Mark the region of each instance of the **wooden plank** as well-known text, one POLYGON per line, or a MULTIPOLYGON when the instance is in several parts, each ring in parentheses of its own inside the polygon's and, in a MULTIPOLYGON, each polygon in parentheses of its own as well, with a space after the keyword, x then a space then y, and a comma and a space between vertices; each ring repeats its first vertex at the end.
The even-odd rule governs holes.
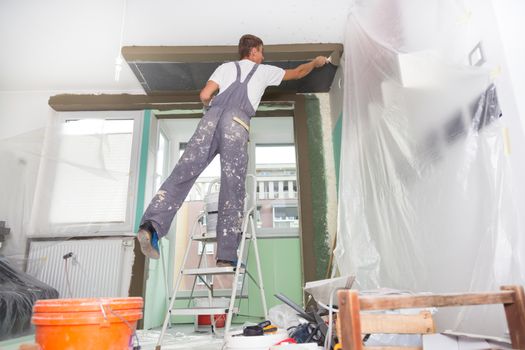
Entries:
POLYGON ((202 105, 197 92, 190 95, 178 95, 154 96, 139 94, 62 94, 51 96, 48 102, 49 106, 56 111, 94 111, 117 110, 135 110, 154 109, 161 110, 184 109, 201 109, 202 105))
POLYGON ((360 316, 358 292, 354 290, 338 290, 340 328, 338 335, 339 341, 341 342, 343 350, 362 350, 363 348, 361 337, 361 331, 360 316))
POLYGON ((511 292, 514 294, 514 298, 513 302, 505 303, 504 305, 511 341, 513 349, 525 349, 525 294, 522 286, 501 286, 502 290, 511 292))
MULTIPOLYGON (((136 94, 60 94, 49 97, 48 105, 56 111, 103 111, 126 110, 140 110, 151 109, 163 111, 186 109, 202 109, 202 104, 199 98, 199 91, 183 93, 175 92, 172 94, 154 95, 136 94)), ((282 108, 284 115, 291 115, 295 111, 290 108, 290 103, 294 103, 296 99, 295 94, 288 94, 280 92, 274 93, 265 93, 262 99, 261 106, 268 103, 273 107, 277 109, 282 108)), ((264 116, 284 116, 278 111, 265 111, 264 116)))
POLYGON ((435 295, 420 295, 378 296, 363 296, 359 298, 361 310, 385 310, 390 309, 413 308, 438 307, 445 307, 471 305, 496 304, 501 303, 512 303, 514 299, 514 291, 503 291, 499 292, 475 293, 433 294, 435 295))
POLYGON ((422 311, 421 313, 408 315, 400 314, 371 314, 361 313, 361 329, 364 334, 374 333, 395 334, 426 334, 435 332, 435 325, 431 313, 428 311, 422 311))

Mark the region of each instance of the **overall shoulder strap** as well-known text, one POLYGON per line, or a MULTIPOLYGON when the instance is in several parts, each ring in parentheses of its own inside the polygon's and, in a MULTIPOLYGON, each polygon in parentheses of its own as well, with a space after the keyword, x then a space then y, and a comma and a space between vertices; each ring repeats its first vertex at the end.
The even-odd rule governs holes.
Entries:
POLYGON ((236 67, 237 73, 236 81, 240 81, 241 73, 241 71, 240 66, 238 61, 236 61, 234 62, 236 67))
POLYGON ((246 78, 243 83, 243 84, 247 84, 257 69, 259 65, 260 64, 254 64, 254 65, 251 70, 248 74, 246 78))

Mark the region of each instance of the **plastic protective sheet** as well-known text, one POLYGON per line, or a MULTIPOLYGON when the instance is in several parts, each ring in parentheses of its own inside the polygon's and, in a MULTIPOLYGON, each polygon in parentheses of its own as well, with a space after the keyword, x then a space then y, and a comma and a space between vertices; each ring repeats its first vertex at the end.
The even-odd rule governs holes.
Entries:
POLYGON ((22 334, 30 329, 30 322, 32 314, 32 305, 39 299, 43 299, 58 298, 58 292, 53 288, 41 282, 29 275, 15 268, 4 258, 0 256, 0 316, 0 340, 10 338, 22 334))
MULTIPOLYGON (((493 38, 496 28, 488 1, 357 1, 349 18, 345 36, 345 92, 340 181, 339 225, 335 255, 340 274, 355 274, 358 289, 386 287, 417 292, 437 292, 495 291, 503 284, 525 284, 525 242, 515 196, 521 184, 514 180, 509 158, 510 149, 502 123, 505 118, 517 118, 501 112, 496 77, 491 75, 490 54, 488 37, 493 38)), ((507 325, 500 305, 476 308, 440 309, 436 317, 440 327, 503 335, 507 325)))
MULTIPOLYGON (((104 271, 121 267, 104 265, 109 255, 123 256, 124 247, 128 252, 132 248, 119 246, 117 250, 108 251, 108 245, 101 246, 98 253, 94 248, 87 253, 83 251, 72 251, 67 264, 62 258, 71 250, 60 251, 61 242, 81 237, 88 238, 107 236, 126 236, 133 233, 132 212, 135 208, 135 179, 138 155, 137 148, 141 136, 135 137, 140 129, 138 118, 143 112, 87 112, 55 115, 46 128, 32 131, 0 140, 0 229, 0 233, 5 235, 0 247, 0 340, 16 336, 23 330, 28 330, 33 303, 38 299, 60 297, 55 289, 60 290, 67 284, 68 288, 74 287, 86 280, 87 271, 96 273, 100 281, 96 291, 85 291, 100 296, 106 296, 108 285, 120 282, 107 279, 104 271), (44 252, 38 259, 27 259, 31 250, 40 249, 44 252), (44 275, 53 281, 40 282, 36 279, 44 275), (47 253, 59 256, 59 263, 47 253), (32 240, 40 240, 39 245, 32 245, 32 240)), ((122 273, 131 275, 131 264, 122 273)), ((61 293, 64 298, 68 293, 61 293)))

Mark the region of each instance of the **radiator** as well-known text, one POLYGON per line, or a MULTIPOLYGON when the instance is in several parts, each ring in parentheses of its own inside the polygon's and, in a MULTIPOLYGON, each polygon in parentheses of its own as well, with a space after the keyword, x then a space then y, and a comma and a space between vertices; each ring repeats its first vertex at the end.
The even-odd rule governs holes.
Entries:
POLYGON ((131 279, 132 266, 134 259, 134 237, 113 237, 111 238, 104 238, 73 240, 34 240, 30 242, 27 269, 28 273, 58 290, 61 298, 108 297, 127 297, 131 279))

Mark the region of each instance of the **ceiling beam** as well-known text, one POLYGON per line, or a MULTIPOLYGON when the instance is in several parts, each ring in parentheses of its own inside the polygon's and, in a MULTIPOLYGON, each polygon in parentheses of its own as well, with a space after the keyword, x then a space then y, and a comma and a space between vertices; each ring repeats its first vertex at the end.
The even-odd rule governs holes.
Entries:
MULTIPOLYGON (((256 111, 255 117, 294 117, 294 109, 282 109, 266 111, 256 111)), ((158 119, 178 119, 197 118, 201 118, 203 114, 200 112, 193 112, 191 113, 168 113, 156 114, 158 119)))
MULTIPOLYGON (((173 62, 184 63, 207 62, 220 62, 238 60, 238 50, 237 46, 124 46, 121 50, 123 56, 127 62, 173 62)), ((335 65, 338 61, 343 51, 343 45, 336 43, 320 43, 318 44, 293 44, 271 45, 264 45, 264 55, 266 61, 286 61, 309 60, 321 55, 327 57, 332 56, 332 60, 335 65)))
POLYGON ((61 94, 59 95, 51 96, 48 103, 50 107, 57 111, 96 111, 119 110, 143 110, 147 109, 166 110, 181 108, 198 109, 203 107, 197 94, 193 95, 169 95, 165 96, 121 94, 61 94))
MULTIPOLYGON (((143 94, 139 95, 125 94, 63 94, 51 96, 48 102, 49 106, 58 112, 69 111, 106 111, 129 110, 144 110, 148 109, 161 111, 181 109, 202 109, 202 104, 200 101, 198 93, 193 94, 161 95, 147 95, 143 94)), ((295 100, 295 94, 276 93, 268 93, 263 96, 261 108, 265 102, 270 102, 272 107, 278 108, 281 105, 274 103, 280 101, 284 102, 295 100)), ((282 110, 290 107, 289 105, 283 104, 282 110)))

